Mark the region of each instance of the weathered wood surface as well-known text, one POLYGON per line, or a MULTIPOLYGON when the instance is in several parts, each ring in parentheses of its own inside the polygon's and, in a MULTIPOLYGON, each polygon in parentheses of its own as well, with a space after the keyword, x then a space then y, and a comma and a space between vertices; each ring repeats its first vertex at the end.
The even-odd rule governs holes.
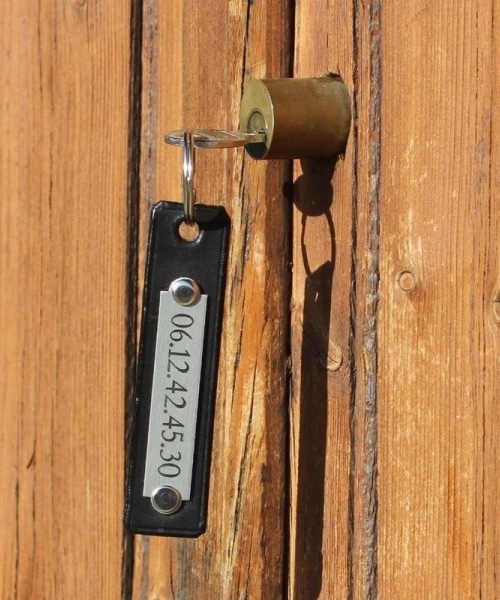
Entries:
POLYGON ((296 201, 299 210, 294 217, 294 265, 292 331, 293 370, 292 453, 293 498, 291 591, 295 598, 494 598, 500 595, 499 580, 500 543, 498 486, 500 415, 499 408, 499 257, 498 92, 499 36, 493 26, 499 10, 492 1, 479 1, 463 5, 386 2, 355 2, 353 16, 343 7, 325 2, 312 13, 307 3, 297 2, 295 74, 303 76, 338 69, 352 90, 355 119, 345 159, 336 164, 331 190, 319 166, 304 165, 296 169, 296 201), (329 222, 328 213, 316 216, 319 197, 326 207, 333 196, 329 222), (306 231, 302 234, 307 207, 306 231))
MULTIPOLYGON (((352 394, 352 326, 350 311, 353 273, 352 244, 355 157, 358 147, 356 135, 351 131, 345 156, 335 161, 296 161, 294 170, 293 267, 293 284, 291 320, 292 376, 291 420, 291 492, 289 597, 299 600, 314 598, 347 598, 351 567, 350 549, 352 486, 350 479, 351 447, 350 429, 352 394)), ((352 6, 323 2, 312 10, 308 2, 297 2, 296 7, 295 50, 294 76, 313 77, 333 72, 342 75, 352 97, 354 81, 353 60, 354 47, 352 6)))
POLYGON ((499 290, 500 223, 498 143, 500 138, 497 70, 500 56, 500 33, 493 23, 498 22, 498 2, 479 0, 462 4, 383 4, 381 43, 382 67, 382 148, 379 209, 380 223, 380 303, 378 319, 378 375, 379 504, 378 533, 379 593, 381 597, 436 598, 495 598, 500 596, 500 548, 498 476, 500 464, 500 420, 499 401, 500 330, 494 302, 499 290))
POLYGON ((498 71, 500 60, 497 5, 490 0, 462 4, 381 2, 305 3, 263 2, 165 2, 36 4, 6 1, 0 9, 2 108, 0 116, 0 242, 0 331, 2 420, 0 424, 1 598, 265 599, 494 598, 500 595, 499 504, 496 481, 499 470, 500 254, 498 71), (345 157, 332 164, 296 164, 292 183, 286 163, 256 163, 239 150, 198 151, 195 183, 201 203, 225 205, 233 220, 207 534, 195 541, 124 536, 122 525, 124 399, 130 398, 134 337, 138 321, 149 206, 159 199, 180 199, 180 151, 162 143, 164 132, 184 126, 236 128, 240 96, 248 78, 289 76, 293 53, 296 77, 340 72, 350 90, 355 117, 345 157), (287 434, 287 395, 291 392, 290 429, 287 434), (287 372, 289 344, 292 352, 291 383, 287 372))
MULTIPOLYGON (((287 449, 286 444, 289 271, 289 205, 283 193, 283 185, 290 175, 287 163, 255 163, 241 150, 198 150, 196 157, 195 186, 199 203, 224 205, 232 218, 232 228, 214 434, 207 533, 195 540, 135 538, 134 598, 222 599, 281 598, 285 592, 286 484, 287 449)), ((287 3, 277 1, 251 3, 193 2, 145 2, 143 30, 143 61, 141 195, 141 248, 144 244, 150 204, 160 199, 180 200, 181 150, 164 145, 163 136, 168 130, 190 127, 237 128, 241 92, 250 77, 281 77, 289 74, 292 17, 287 3)))
POLYGON ((129 7, 127 2, 87 2, 41 3, 13 0, 0 4, 0 79, 1 83, 0 140, 0 243, 0 357, 2 416, 0 423, 0 548, 0 595, 1 599, 116 598, 121 596, 123 472, 123 412, 125 389, 125 331, 127 239, 127 167, 129 43, 129 7))

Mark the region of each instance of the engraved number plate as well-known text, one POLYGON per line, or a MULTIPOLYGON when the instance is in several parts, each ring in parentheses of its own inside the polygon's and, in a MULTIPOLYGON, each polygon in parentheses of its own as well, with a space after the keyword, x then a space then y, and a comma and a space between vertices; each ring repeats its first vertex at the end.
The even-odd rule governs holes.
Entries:
POLYGON ((158 487, 169 485, 179 492, 181 500, 190 500, 200 381, 207 300, 207 295, 202 295, 194 306, 183 306, 176 302, 171 291, 162 291, 160 295, 160 299, 148 434, 143 495, 150 498, 158 487))

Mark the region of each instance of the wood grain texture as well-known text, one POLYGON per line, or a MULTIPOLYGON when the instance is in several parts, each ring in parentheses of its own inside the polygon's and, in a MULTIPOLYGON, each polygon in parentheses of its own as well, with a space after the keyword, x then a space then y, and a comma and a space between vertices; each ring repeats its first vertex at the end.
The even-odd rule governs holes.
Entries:
POLYGON ((493 24, 498 20, 498 7, 485 0, 463 6, 372 2, 354 2, 351 20, 343 8, 326 2, 313 13, 307 3, 297 2, 295 72, 299 76, 316 75, 328 69, 341 72, 352 92, 354 123, 345 158, 329 176, 326 166, 302 164, 295 171, 294 263, 292 330, 293 377, 292 454, 291 593, 297 598, 493 598, 498 596, 499 541, 497 479, 499 462, 498 437, 500 422, 498 403, 499 327, 499 226, 497 153, 499 136, 497 115, 499 40, 493 24))
MULTIPOLYGON (((354 173, 356 153, 355 138, 352 131, 344 157, 334 161, 297 161, 294 171, 294 182, 292 330, 291 465, 291 496, 289 597, 298 600, 317 598, 347 598, 350 585, 351 555, 351 438, 352 370, 350 309, 353 274, 352 247, 354 173)), ((352 6, 341 3, 318 2, 312 11, 310 3, 300 1, 296 3, 295 55, 294 76, 299 77, 315 77, 332 72, 341 74, 352 96, 354 83, 353 58, 354 47, 352 6)))
POLYGON ((380 157, 380 94, 379 7, 377 3, 356 2, 351 6, 325 2, 313 12, 307 3, 298 2, 296 19, 295 72, 296 76, 315 76, 329 71, 341 74, 351 94, 353 117, 352 128, 345 155, 330 165, 303 161, 295 169, 294 263, 292 329, 293 396, 292 401, 292 495, 290 595, 295 598, 375 598, 377 594, 377 354, 378 260, 379 221, 378 214, 380 157))
MULTIPOLYGON (((255 163, 240 150, 197 151, 195 183, 199 203, 223 205, 233 218, 216 412, 207 533, 195 541, 136 537, 134 598, 218 599, 282 598, 285 584, 285 535, 287 374, 289 274, 288 253, 288 204, 282 186, 289 175, 287 163, 255 163)), ((240 99, 245 82, 251 77, 279 77, 289 74, 291 17, 287 2, 155 2, 145 2, 143 36, 144 51, 143 100, 141 237, 143 245, 149 205, 160 199, 180 199, 181 151, 162 143, 165 131, 187 127, 237 128, 240 99)))
POLYGON ((1 598, 269 599, 494 598, 500 596, 500 512, 496 481, 499 470, 500 259, 499 84, 500 52, 498 2, 481 0, 462 4, 357 0, 353 3, 305 2, 265 2, 167 1, 37 3, 5 1, 0 8, 1 79, 0 210, 0 352, 2 419, 0 424, 1 598), (233 220, 215 430, 208 531, 198 541, 122 536, 124 397, 130 396, 131 360, 140 304, 149 206, 160 199, 180 199, 180 151, 162 143, 165 131, 182 127, 236 128, 241 94, 249 78, 290 75, 292 24, 295 28, 295 77, 340 72, 352 96, 354 121, 345 157, 333 163, 299 163, 291 182, 287 163, 252 162, 242 150, 198 151, 195 181, 200 203, 225 205, 233 220), (288 391, 291 395, 289 445, 286 432, 288 391), (293 283, 290 291, 290 240, 293 244, 293 283), (289 348, 292 353, 291 380, 287 371, 289 348))
POLYGON ((0 424, 0 492, 1 526, 0 598, 120 598, 121 591, 122 547, 124 352, 127 180, 129 9, 126 2, 53 2, 15 1, 2 3, 0 10, 0 77, 2 89, 0 119, 0 183, 2 200, 0 210, 0 328, 1 332, 0 355, 2 418, 0 424))
POLYGON ((463 4, 385 3, 382 20, 382 130, 379 358, 379 595, 383 598, 495 598, 500 596, 499 571, 500 538, 498 486, 500 415, 498 407, 499 389, 500 334, 493 303, 498 294, 499 242, 498 93, 495 69, 498 65, 500 37, 494 23, 499 11, 494 2, 483 0, 463 4))
POLYGON ((381 38, 381 3, 377 0, 367 3, 355 2, 353 34, 354 42, 354 82, 353 105, 354 115, 353 132, 355 151, 353 210, 354 221, 352 247, 353 275, 351 298, 351 358, 351 427, 350 520, 351 524, 350 547, 350 578, 349 597, 370 600, 378 597, 378 454, 379 447, 378 407, 381 400, 378 385, 378 327, 380 267, 380 172, 383 148, 381 144, 381 109, 383 61, 380 50, 381 38))

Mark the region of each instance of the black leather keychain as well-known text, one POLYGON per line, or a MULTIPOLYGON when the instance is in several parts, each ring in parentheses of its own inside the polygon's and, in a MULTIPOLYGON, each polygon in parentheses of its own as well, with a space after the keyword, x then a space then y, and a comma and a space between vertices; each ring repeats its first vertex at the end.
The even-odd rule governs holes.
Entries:
POLYGON ((186 132, 183 147, 184 203, 160 202, 152 208, 146 271, 142 324, 134 417, 125 513, 125 523, 131 532, 152 535, 194 537, 204 532, 206 525, 209 473, 226 264, 230 221, 223 207, 195 205, 192 181, 194 160, 192 136, 186 132), (187 223, 197 228, 195 239, 186 240, 181 230, 187 223))

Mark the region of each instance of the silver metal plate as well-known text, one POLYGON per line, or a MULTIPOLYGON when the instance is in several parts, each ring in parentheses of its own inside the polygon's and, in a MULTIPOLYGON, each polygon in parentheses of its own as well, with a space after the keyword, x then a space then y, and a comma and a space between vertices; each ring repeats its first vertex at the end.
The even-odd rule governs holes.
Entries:
POLYGON ((154 491, 161 486, 170 486, 178 490, 183 500, 190 500, 199 397, 199 393, 207 303, 207 295, 201 295, 199 301, 191 306, 184 306, 175 301, 172 291, 161 291, 160 298, 149 425, 143 493, 144 497, 151 497, 154 491))

